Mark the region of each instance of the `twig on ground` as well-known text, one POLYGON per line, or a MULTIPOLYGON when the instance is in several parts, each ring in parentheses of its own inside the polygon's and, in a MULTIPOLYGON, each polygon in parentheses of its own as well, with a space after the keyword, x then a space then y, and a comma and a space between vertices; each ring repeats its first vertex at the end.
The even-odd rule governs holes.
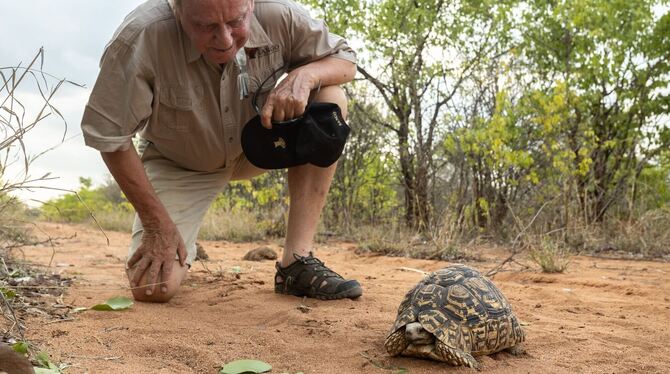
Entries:
POLYGON ((6 248, 10 251, 14 249, 19 249, 25 247, 32 246, 36 246, 40 245, 49 244, 52 250, 52 251, 49 263, 47 267, 51 267, 52 265, 53 259, 55 255, 55 248, 54 241, 61 240, 69 240, 75 238, 77 234, 76 233, 68 237, 60 237, 52 238, 47 233, 47 239, 40 241, 24 242, 6 246, 6 248))
POLYGON ((360 352, 360 355, 364 358, 371 364, 376 367, 380 369, 394 371, 396 371, 400 373, 404 373, 408 371, 406 368, 399 367, 388 364, 384 364, 379 362, 372 358, 366 353, 368 352, 360 352))
POLYGON ((107 357, 101 356, 81 356, 77 355, 63 354, 67 357, 73 359, 77 359, 96 360, 113 361, 122 359, 122 357, 120 356, 107 357))
POLYGON ((3 315, 6 319, 12 323, 12 325, 7 332, 11 332, 16 326, 22 341, 25 341, 24 331, 20 321, 16 316, 15 312, 9 300, 8 301, 3 292, 0 292, 0 298, 2 299, 4 306, 9 310, 9 314, 4 312, 4 308, 0 308, 3 309, 3 315), (11 320, 9 317, 11 314, 11 320))
POLYGON ((512 261, 517 252, 513 252, 510 256, 508 256, 505 260, 495 267, 487 272, 486 275, 487 277, 491 277, 491 278, 496 275, 499 271, 501 271, 504 266, 508 263, 512 261))
POLYGON ((393 269, 396 270, 406 271, 419 273, 425 275, 429 273, 418 269, 406 267, 400 267, 398 268, 393 269))
MULTIPOLYGON (((507 204, 509 210, 515 222, 519 226, 520 230, 512 242, 512 253, 502 262, 497 266, 492 269, 488 272, 486 274, 487 277, 494 277, 497 273, 501 271, 504 266, 509 263, 512 262, 519 264, 514 258, 514 257, 523 250, 518 248, 518 244, 519 240, 525 233, 533 224, 540 214, 543 209, 552 201, 545 202, 538 210, 534 216, 531 220, 525 227, 520 225, 522 224, 515 214, 511 206, 507 204)), ((521 265, 527 268, 529 268, 525 265, 521 265)))
POLYGON ((69 317, 61 319, 55 320, 54 320, 42 323, 45 325, 53 324, 57 323, 74 321, 76 319, 73 317, 69 317))

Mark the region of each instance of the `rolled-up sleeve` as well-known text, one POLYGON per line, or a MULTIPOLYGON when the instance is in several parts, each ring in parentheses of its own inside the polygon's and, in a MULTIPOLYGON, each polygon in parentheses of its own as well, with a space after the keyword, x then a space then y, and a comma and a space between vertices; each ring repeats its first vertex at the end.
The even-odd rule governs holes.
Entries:
POLYGON ((152 113, 153 89, 153 75, 149 68, 147 51, 139 38, 132 45, 117 39, 110 43, 107 47, 101 61, 99 74, 90 96, 83 115, 81 126, 85 144, 102 152, 111 152, 128 149, 131 145, 134 134, 142 128, 152 113))
POLYGON ((288 47, 290 53, 289 60, 294 66, 303 64, 326 57, 335 57, 350 61, 355 64, 357 60, 356 54, 343 37, 330 33, 326 24, 323 20, 313 19, 304 9, 297 7, 292 7, 289 16, 291 19, 289 23, 291 25, 289 38, 290 44, 288 47))

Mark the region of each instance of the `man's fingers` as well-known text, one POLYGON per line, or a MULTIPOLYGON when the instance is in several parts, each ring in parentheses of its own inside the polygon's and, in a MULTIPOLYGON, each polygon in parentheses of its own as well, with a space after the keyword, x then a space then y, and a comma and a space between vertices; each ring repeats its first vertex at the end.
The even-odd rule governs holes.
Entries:
POLYGON ((131 284, 132 287, 138 287, 141 281, 143 275, 146 269, 149 267, 150 263, 148 260, 143 258, 143 259, 138 262, 137 263, 133 268, 131 268, 132 275, 131 284))
POLYGON ((127 267, 130 268, 134 267, 139 260, 142 259, 143 253, 143 251, 138 250, 141 248, 138 248, 128 261, 127 263, 127 267))
POLYGON ((273 105, 271 100, 267 100, 261 111, 260 115, 262 124, 265 128, 270 129, 272 128, 272 123, 273 105))
POLYGON ((170 278, 171 278, 171 274, 173 269, 174 260, 168 260, 163 263, 160 272, 159 271, 160 276, 159 278, 162 284, 156 286, 160 286, 160 290, 164 293, 168 292, 167 291, 167 283, 170 278))
POLYGON ((177 248, 177 253, 180 265, 183 266, 185 265, 187 256, 187 252, 185 248, 185 246, 180 240, 180 242, 177 248))
POLYGON ((306 106, 306 103, 300 102, 301 101, 296 101, 294 106, 293 117, 291 118, 296 118, 301 116, 304 114, 306 106))
POLYGON ((163 266, 160 277, 160 289, 162 293, 167 293, 168 291, 168 280, 170 279, 169 274, 171 273, 172 267, 171 269, 172 264, 175 261, 171 261, 173 262, 165 263, 163 266), (169 263, 170 269, 165 268, 169 263), (166 274, 166 270, 169 272, 167 273, 166 274))
POLYGON ((159 278, 161 271, 161 263, 154 261, 149 268, 145 279, 146 281, 147 288, 145 292, 146 295, 149 296, 153 294, 156 288, 159 278))
POLYGON ((279 122, 283 121, 287 118, 284 109, 280 107, 275 107, 273 115, 273 117, 272 117, 275 122, 279 122))

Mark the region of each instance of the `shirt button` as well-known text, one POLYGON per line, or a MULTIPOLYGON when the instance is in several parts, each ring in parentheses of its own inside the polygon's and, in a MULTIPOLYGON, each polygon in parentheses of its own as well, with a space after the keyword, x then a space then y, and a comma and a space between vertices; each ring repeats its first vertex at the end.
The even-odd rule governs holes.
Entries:
POLYGON ((224 111, 226 114, 229 110, 229 107, 226 106, 224 109, 224 111))
POLYGON ((233 137, 229 137, 229 142, 233 142, 234 138, 233 137))

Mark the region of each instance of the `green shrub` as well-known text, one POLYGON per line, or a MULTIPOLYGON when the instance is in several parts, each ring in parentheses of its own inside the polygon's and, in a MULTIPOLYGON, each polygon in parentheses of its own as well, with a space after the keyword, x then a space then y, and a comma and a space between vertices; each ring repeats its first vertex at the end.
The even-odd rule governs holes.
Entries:
POLYGON ((545 240, 540 244, 539 248, 531 248, 529 255, 531 260, 541 267, 542 271, 546 273, 561 273, 566 270, 570 261, 570 252, 566 249, 549 240, 545 240))

